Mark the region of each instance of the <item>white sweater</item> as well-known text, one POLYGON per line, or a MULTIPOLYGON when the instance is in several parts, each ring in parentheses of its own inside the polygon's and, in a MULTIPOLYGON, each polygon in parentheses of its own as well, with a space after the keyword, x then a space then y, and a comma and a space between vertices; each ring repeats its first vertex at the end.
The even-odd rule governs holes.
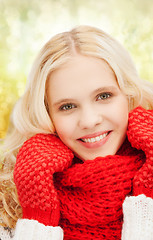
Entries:
MULTIPOLYGON (((153 240, 153 199, 145 196, 146 195, 140 195, 136 197, 132 196, 126 198, 123 204, 123 211, 124 221, 122 231, 122 236, 121 240, 153 240)), ((46 226, 36 221, 36 220, 21 219, 17 221, 16 230, 11 230, 0 227, 0 240, 63 240, 63 231, 60 227, 56 227, 46 226)))

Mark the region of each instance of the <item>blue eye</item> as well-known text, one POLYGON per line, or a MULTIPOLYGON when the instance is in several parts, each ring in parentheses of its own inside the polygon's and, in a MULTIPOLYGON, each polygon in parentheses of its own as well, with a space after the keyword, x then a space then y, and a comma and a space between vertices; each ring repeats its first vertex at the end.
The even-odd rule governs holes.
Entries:
POLYGON ((102 93, 97 96, 97 100, 105 100, 111 97, 111 93, 102 93))
POLYGON ((69 103, 67 104, 65 104, 60 107, 61 112, 62 111, 66 111, 70 110, 74 108, 75 108, 77 107, 73 104, 69 103))

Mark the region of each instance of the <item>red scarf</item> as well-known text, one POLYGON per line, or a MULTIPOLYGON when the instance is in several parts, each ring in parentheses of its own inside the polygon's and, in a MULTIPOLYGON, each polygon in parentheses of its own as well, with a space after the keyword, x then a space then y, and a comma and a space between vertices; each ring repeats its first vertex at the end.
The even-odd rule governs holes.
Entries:
POLYGON ((100 240, 104 239, 106 240, 121 239, 122 220, 123 216, 122 211, 122 205, 126 196, 132 194, 132 181, 134 176, 145 160, 145 156, 143 152, 133 148, 126 140, 122 147, 115 156, 99 157, 94 160, 82 162, 79 160, 75 160, 73 166, 62 173, 55 174, 55 183, 60 200, 61 217, 60 221, 60 225, 64 230, 64 240, 100 240))

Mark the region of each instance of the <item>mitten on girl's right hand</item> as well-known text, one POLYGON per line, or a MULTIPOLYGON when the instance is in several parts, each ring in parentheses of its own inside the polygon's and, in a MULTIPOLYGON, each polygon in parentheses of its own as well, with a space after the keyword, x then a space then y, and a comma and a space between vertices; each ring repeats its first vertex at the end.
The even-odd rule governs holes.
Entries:
POLYGON ((139 150, 143 150, 146 156, 146 161, 140 169, 136 174, 133 181, 133 191, 134 195, 144 194, 148 197, 152 197, 153 199, 153 110, 148 110, 142 108, 142 107, 138 107, 136 108, 130 112, 129 117, 129 121, 127 135, 130 142, 133 147, 139 149, 139 150))
POLYGON ((61 172, 65 169, 69 167, 72 163, 73 155, 72 151, 66 146, 62 142, 59 138, 54 135, 48 134, 37 134, 25 142, 18 153, 14 171, 14 179, 23 213, 23 218, 31 219, 36 220, 45 225, 53 226, 57 226, 59 221, 60 215, 60 209, 59 202, 56 189, 55 190, 53 179, 53 174, 56 172, 61 172))

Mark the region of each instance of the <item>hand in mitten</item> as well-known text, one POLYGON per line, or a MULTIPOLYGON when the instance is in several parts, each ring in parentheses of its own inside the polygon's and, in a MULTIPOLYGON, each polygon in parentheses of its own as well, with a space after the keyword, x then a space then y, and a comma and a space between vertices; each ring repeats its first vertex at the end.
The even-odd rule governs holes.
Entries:
POLYGON ((73 158, 73 154, 70 149, 62 143, 60 139, 53 135, 49 134, 37 134, 25 142, 20 150, 18 154, 14 171, 14 180, 16 185, 20 203, 23 211, 23 218, 31 219, 36 220, 45 225, 57 226, 59 221, 60 215, 59 202, 56 190, 54 186, 53 179, 53 174, 56 172, 61 172, 70 166, 73 158))
POLYGON ((129 122, 127 134, 129 140, 132 146, 135 148, 143 150, 146 156, 146 161, 142 167, 135 176, 133 182, 133 191, 135 195, 142 194, 143 192, 146 196, 151 197, 153 197, 153 111, 151 110, 146 110, 141 107, 138 107, 129 113, 129 122))

